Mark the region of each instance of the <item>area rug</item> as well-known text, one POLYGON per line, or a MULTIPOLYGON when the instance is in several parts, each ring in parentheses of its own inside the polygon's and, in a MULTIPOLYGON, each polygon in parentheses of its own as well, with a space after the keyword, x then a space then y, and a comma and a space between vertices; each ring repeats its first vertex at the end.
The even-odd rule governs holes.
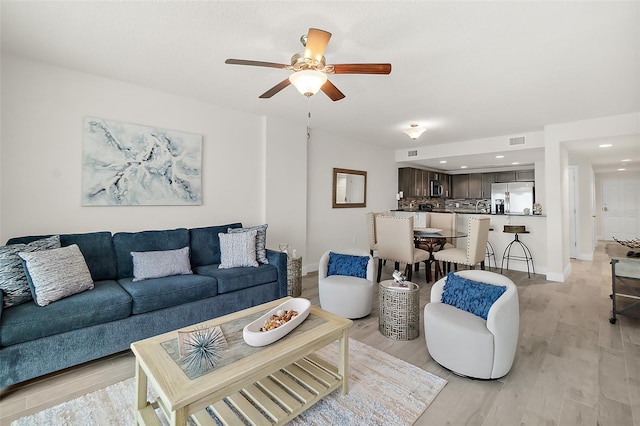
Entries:
MULTIPOLYGON (((293 425, 409 425, 415 422, 444 387, 447 381, 408 363, 358 341, 350 339, 349 377, 350 391, 345 397, 337 390, 300 415, 289 424, 293 425)), ((11 424, 17 426, 53 424, 60 425, 135 425, 133 408, 134 392, 134 379, 131 378, 32 415, 16 420, 11 424)), ((337 344, 333 343, 318 352, 321 357, 332 362, 337 361, 337 344)), ((163 417, 163 424, 167 424, 163 417)))

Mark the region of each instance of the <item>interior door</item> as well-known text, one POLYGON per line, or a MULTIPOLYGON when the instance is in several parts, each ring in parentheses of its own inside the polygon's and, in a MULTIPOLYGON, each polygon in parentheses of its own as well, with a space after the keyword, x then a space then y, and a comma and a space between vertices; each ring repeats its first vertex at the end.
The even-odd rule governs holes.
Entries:
POLYGON ((602 181, 602 207, 603 229, 603 239, 608 240, 615 238, 624 240, 640 238, 640 191, 637 190, 640 186, 640 179, 606 179, 602 181))
POLYGON ((576 229, 577 229, 576 200, 576 167, 568 167, 569 177, 569 210, 570 232, 570 258, 577 258, 577 234, 576 229))

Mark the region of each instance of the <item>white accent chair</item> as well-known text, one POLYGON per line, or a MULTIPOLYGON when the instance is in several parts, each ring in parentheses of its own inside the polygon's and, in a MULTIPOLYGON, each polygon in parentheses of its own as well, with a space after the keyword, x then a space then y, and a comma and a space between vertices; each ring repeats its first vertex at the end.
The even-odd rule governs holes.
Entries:
MULTIPOLYGON (((480 263, 481 269, 485 270, 485 260, 486 248, 490 224, 490 217, 468 217, 467 244, 466 249, 458 248, 449 248, 432 253, 435 259, 447 263, 453 263, 457 266, 459 264, 467 265, 473 270, 476 264, 480 263)), ((447 271, 447 268, 442 269, 447 271)))
POLYGON ((370 314, 373 306, 373 297, 374 289, 373 285, 374 271, 374 261, 367 251, 359 249, 346 249, 348 250, 332 251, 335 253, 370 257, 367 265, 366 278, 361 278, 350 276, 332 275, 327 277, 329 261, 329 255, 330 251, 326 251, 320 258, 318 270, 318 278, 319 296, 321 308, 332 313, 348 318, 353 319, 361 318, 370 314))
POLYGON ((393 261, 397 264, 406 263, 405 272, 408 281, 411 281, 412 277, 413 265, 420 262, 427 262, 430 258, 430 253, 425 250, 415 248, 413 217, 408 217, 386 216, 383 215, 376 218, 376 226, 378 250, 378 263, 377 282, 380 282, 383 259, 393 261))
POLYGON ((446 277, 436 282, 431 289, 431 302, 426 305, 424 311, 424 322, 425 338, 429 354, 437 363, 459 375, 483 379, 497 379, 507 374, 511 369, 515 356, 519 334, 519 306, 517 288, 509 278, 493 272, 477 270, 465 270, 456 272, 459 276, 475 281, 502 286, 506 286, 506 292, 501 295, 488 311, 487 320, 453 306, 441 302, 446 277))

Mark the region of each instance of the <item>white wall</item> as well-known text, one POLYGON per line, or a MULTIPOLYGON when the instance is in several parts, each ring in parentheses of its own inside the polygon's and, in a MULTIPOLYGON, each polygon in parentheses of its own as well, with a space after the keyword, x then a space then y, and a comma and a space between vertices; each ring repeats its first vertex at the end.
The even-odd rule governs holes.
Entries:
POLYGON ((567 170, 568 164, 568 155, 563 143, 569 141, 637 134, 640 133, 640 112, 621 115, 545 126, 545 157, 547 214, 547 241, 549 242, 547 256, 547 279, 554 281, 564 281, 571 271, 568 248, 569 234, 567 170))
POLYGON ((295 125, 286 121, 269 117, 266 121, 267 148, 266 157, 266 197, 267 205, 265 222, 269 224, 267 235, 267 246, 278 251, 278 244, 283 243, 289 244, 291 249, 296 249, 298 255, 303 256, 303 263, 306 255, 307 238, 306 234, 307 222, 307 150, 306 125, 295 125))
POLYGON ((576 259, 593 261, 594 249, 594 234, 593 201, 594 174, 592 167, 588 161, 580 159, 575 159, 570 162, 575 171, 576 225, 576 259))
POLYGON ((307 258, 303 260, 303 268, 307 271, 317 270, 317 264, 320 257, 326 250, 338 250, 342 248, 355 247, 368 251, 366 213, 372 211, 386 211, 397 207, 396 199, 398 167, 394 160, 393 150, 373 146, 319 131, 313 130, 308 148, 308 195, 307 258), (342 168, 367 171, 367 208, 332 208, 332 168, 342 168))
POLYGON ((1 213, 0 238, 3 242, 13 236, 47 233, 83 232, 101 230, 122 231, 215 225, 238 221, 250 226, 265 221, 265 156, 264 118, 228 110, 202 102, 91 75, 3 55, 1 68, 2 106, 1 213), (82 120, 85 115, 194 133, 203 134, 202 185, 202 206, 81 207, 82 120))
POLYGON ((365 212, 396 208, 397 170, 392 151, 314 131, 310 143, 306 139, 306 126, 274 118, 241 113, 199 101, 96 76, 9 56, 2 56, 1 80, 2 96, 0 162, 0 239, 2 243, 12 236, 106 230, 114 232, 216 225, 238 221, 246 225, 268 223, 267 245, 276 249, 279 243, 287 243, 304 257, 304 271, 316 269, 319 257, 326 249, 353 246, 368 249, 365 212), (203 202, 202 206, 143 206, 81 207, 82 119, 86 115, 201 134, 203 138, 202 176, 203 202), (367 208, 332 209, 331 204, 332 167, 367 170, 367 208))

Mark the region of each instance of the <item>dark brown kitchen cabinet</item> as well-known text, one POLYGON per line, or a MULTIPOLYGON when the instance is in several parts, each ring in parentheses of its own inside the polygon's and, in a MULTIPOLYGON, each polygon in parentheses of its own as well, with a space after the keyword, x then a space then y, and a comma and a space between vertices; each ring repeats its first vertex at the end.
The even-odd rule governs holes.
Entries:
POLYGON ((517 170, 515 173, 515 180, 518 181, 534 181, 535 179, 535 171, 532 169, 528 170, 517 170))
POLYGON ((451 177, 450 175, 442 174, 442 177, 441 182, 443 186, 443 198, 450 198, 452 197, 451 188, 452 188, 451 181, 451 177))
POLYGON ((461 174, 459 175, 452 175, 452 198, 468 198, 469 194, 469 174, 461 174))
POLYGON ((502 172, 496 172, 495 175, 495 182, 497 183, 514 182, 516 179, 516 172, 514 171, 504 171, 502 172))
POLYGON ((468 198, 482 198, 482 173, 473 173, 469 174, 468 181, 468 198))
POLYGON ((415 176, 415 168, 398 168, 398 192, 402 192, 404 197, 411 197, 413 196, 415 176))
POLYGON ((496 182, 495 181, 495 173, 482 173, 482 198, 490 198, 491 196, 491 184, 496 182))
POLYGON ((429 178, 428 171, 414 168, 407 167, 398 169, 398 192, 402 191, 404 197, 417 198, 427 197, 429 193, 429 178))

